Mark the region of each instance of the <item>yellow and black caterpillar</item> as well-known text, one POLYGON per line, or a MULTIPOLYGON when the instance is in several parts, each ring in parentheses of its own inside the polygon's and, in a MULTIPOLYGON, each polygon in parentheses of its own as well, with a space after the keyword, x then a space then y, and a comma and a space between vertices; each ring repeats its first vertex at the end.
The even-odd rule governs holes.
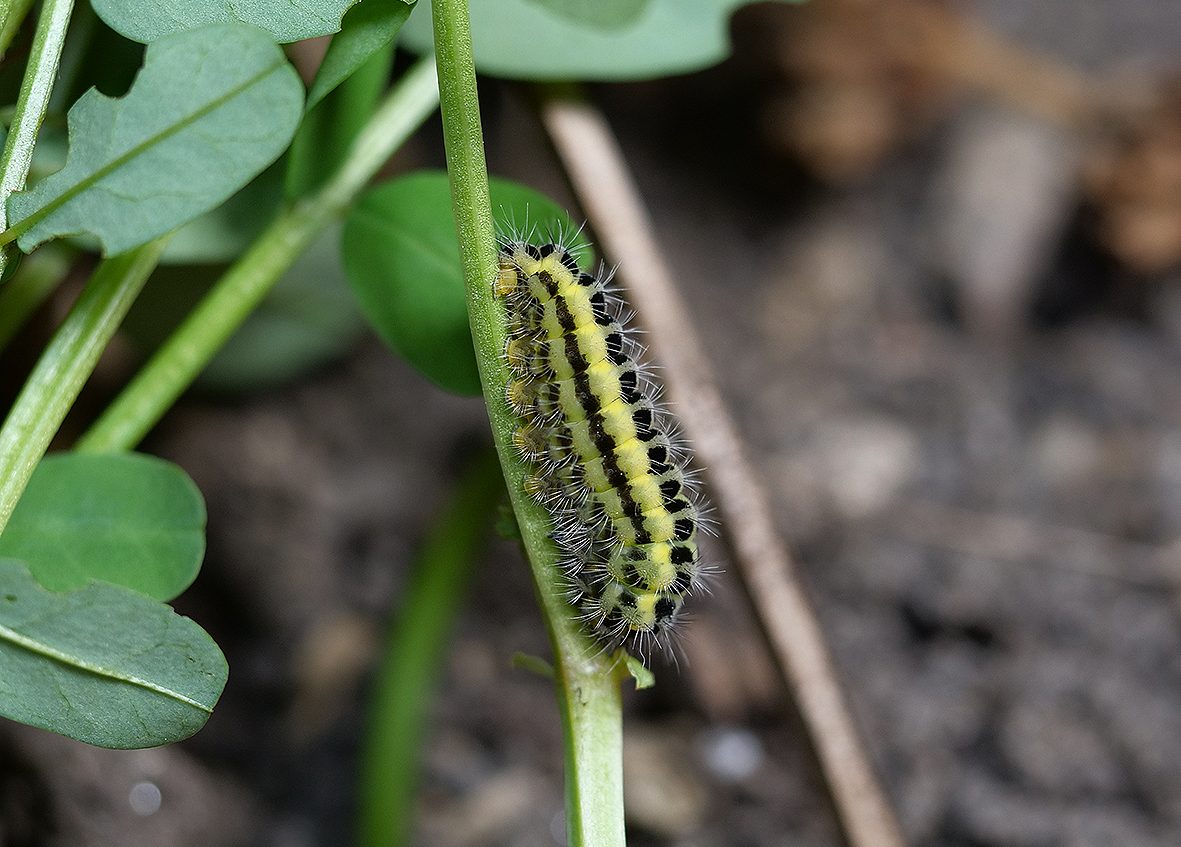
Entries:
POLYGON ((643 350, 628 327, 622 299, 610 290, 607 275, 582 272, 571 249, 555 242, 538 246, 518 239, 501 243, 495 292, 505 305, 509 335, 505 355, 511 373, 506 400, 522 421, 514 436, 517 450, 534 467, 525 490, 551 512, 552 536, 562 552, 572 602, 580 607, 589 626, 607 646, 634 645, 644 655, 653 643, 665 643, 686 598, 701 586, 702 574, 697 543, 701 512, 684 450, 675 443, 669 413, 657 404, 657 387, 637 361, 643 350))

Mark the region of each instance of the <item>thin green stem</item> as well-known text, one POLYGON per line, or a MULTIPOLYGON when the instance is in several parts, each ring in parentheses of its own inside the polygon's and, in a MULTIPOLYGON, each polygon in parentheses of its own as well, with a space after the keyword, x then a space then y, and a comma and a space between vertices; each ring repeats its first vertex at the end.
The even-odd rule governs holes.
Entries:
POLYGON ((358 847, 400 847, 411 843, 413 811, 423 729, 445 646, 468 587, 474 560, 489 531, 497 500, 503 492, 503 482, 495 455, 488 449, 473 460, 459 482, 453 498, 431 530, 416 561, 411 584, 396 615, 375 677, 363 750, 359 794, 358 847))
MULTIPOLYGON (((57 72, 73 6, 73 0, 44 0, 39 17, 30 57, 17 102, 13 121, 0 158, 0 232, 8 226, 6 206, 9 195, 23 187, 28 174, 38 132, 45 115, 57 72)), ((7 262, 7 250, 0 250, 0 276, 7 262)))
POLYGON ((69 251, 62 249, 56 244, 49 244, 24 259, 12 278, 0 288, 0 352, 6 346, 34 312, 40 307, 61 282, 69 271, 71 260, 69 251))
POLYGON ((555 671, 566 745, 567 830, 569 847, 613 847, 624 844, 621 700, 618 668, 589 638, 565 596, 565 587, 550 536, 549 515, 523 493, 527 470, 510 443, 517 422, 504 400, 508 374, 503 358, 505 331, 503 314, 491 291, 496 269, 496 245, 490 205, 471 42, 467 0, 432 0, 442 119, 455 218, 477 360, 498 453, 555 652, 555 671))
POLYGON ((0 430, 0 532, 6 524, 34 469, 115 331, 157 262, 167 239, 162 238, 129 252, 104 260, 98 267, 35 367, 0 430))
POLYGON ((32 5, 33 0, 3 0, 0 4, 0 60, 4 57, 7 49, 32 5))
POLYGON ((220 280, 76 445, 80 451, 105 452, 132 449, 160 419, 280 278, 324 228, 342 213, 391 155, 436 108, 438 97, 434 66, 428 57, 412 67, 386 98, 354 142, 347 158, 325 186, 277 217, 220 280))
POLYGON ((288 153, 285 180, 287 198, 297 199, 321 186, 337 165, 347 156, 350 145, 374 111, 387 85, 393 60, 396 41, 372 55, 364 64, 306 113, 288 153))
POLYGON ((52 94, 48 106, 48 112, 64 116, 72 102, 85 87, 82 81, 87 55, 95 37, 99 24, 98 18, 90 2, 84 2, 80 5, 76 4, 71 18, 67 42, 63 50, 52 94))

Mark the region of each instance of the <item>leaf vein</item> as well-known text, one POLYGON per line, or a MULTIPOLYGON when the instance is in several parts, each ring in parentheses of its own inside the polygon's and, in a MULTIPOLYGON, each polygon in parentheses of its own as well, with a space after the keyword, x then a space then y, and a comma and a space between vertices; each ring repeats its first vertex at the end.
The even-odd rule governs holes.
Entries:
MULTIPOLYGON (((98 676, 122 682, 148 690, 208 713, 212 713, 212 706, 204 704, 182 693, 135 675, 123 673, 66 653, 50 645, 0 624, 0 640, 5 640, 16 646, 64 665, 88 672, 98 676)), ((58 686, 64 700, 67 699, 59 684, 58 686)))
POLYGON ((286 60, 281 57, 258 73, 170 125, 148 137, 78 181, 31 214, 13 224, 13 229, 29 230, 70 201, 155 145, 175 135, 188 128, 201 118, 215 111, 280 69, 286 64, 286 60))

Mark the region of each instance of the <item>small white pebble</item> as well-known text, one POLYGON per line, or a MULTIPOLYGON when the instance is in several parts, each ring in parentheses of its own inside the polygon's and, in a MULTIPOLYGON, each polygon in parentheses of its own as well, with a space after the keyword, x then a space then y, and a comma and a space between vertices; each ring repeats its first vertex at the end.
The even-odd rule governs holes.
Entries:
POLYGON ((755 773, 762 763, 764 756, 764 752, 762 744, 755 734, 747 730, 734 728, 721 728, 707 731, 699 740, 698 746, 703 760, 708 769, 715 777, 728 781, 735 782, 747 779, 755 773))
POLYGON ((133 812, 137 815, 147 817, 155 814, 160 809, 162 802, 162 793, 155 783, 148 781, 141 781, 133 786, 129 792, 128 801, 133 812))

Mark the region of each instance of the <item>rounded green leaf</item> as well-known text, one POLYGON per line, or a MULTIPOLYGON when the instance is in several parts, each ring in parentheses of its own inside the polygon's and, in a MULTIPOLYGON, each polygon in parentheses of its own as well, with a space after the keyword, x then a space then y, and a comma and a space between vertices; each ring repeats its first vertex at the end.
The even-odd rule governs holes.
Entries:
POLYGON ((125 588, 96 582, 69 594, 52 593, 37 584, 20 561, 0 559, 0 716, 96 745, 124 749, 164 745, 190 736, 204 725, 225 686, 228 670, 223 654, 209 635, 190 619, 177 615, 171 608, 125 588))
POLYGON ((264 29, 275 41, 283 43, 325 35, 338 31, 345 11, 359 0, 250 0, 246 3, 239 0, 92 0, 93 9, 106 24, 127 38, 147 44, 170 34, 216 23, 245 23, 264 29))
POLYGON ((290 141, 302 114, 303 85, 279 48, 260 29, 239 25, 216 25, 163 38, 147 47, 144 66, 126 96, 115 100, 91 89, 71 107, 68 117, 69 153, 64 168, 8 200, 9 219, 26 253, 50 237, 90 233, 99 239, 107 256, 137 247, 219 205, 277 158, 290 141))
MULTIPOLYGON (((435 383, 455 393, 479 394, 480 385, 471 338, 447 173, 440 171, 422 171, 393 180, 369 191, 354 206, 346 222, 343 239, 345 273, 367 319, 386 342, 435 383)), ((493 179, 489 182, 494 213, 511 230, 517 227, 543 232, 573 233, 568 216, 556 204, 529 188, 504 180, 493 179)))
POLYGON ((205 506, 197 487, 179 467, 157 458, 139 454, 54 454, 45 457, 38 465, 0 538, 0 556, 25 561, 40 584, 54 591, 77 589, 96 579, 128 587, 157 600, 171 600, 192 583, 200 567, 205 547, 205 506))
MULTIPOLYGON (((471 18, 476 66, 482 73, 505 78, 550 81, 573 80, 613 81, 643 79, 686 73, 714 65, 729 56, 729 18, 734 10, 752 0, 650 0, 642 4, 616 0, 604 4, 575 0, 500 0, 494 3, 472 3, 471 18)), ((412 16, 403 31, 403 43, 410 49, 424 53, 434 48, 430 17, 421 13, 412 16)))
POLYGON ((643 14, 651 0, 599 0, 589 3, 584 0, 529 0, 534 4, 545 8, 555 15, 583 23, 608 29, 626 26, 632 23, 643 14))

